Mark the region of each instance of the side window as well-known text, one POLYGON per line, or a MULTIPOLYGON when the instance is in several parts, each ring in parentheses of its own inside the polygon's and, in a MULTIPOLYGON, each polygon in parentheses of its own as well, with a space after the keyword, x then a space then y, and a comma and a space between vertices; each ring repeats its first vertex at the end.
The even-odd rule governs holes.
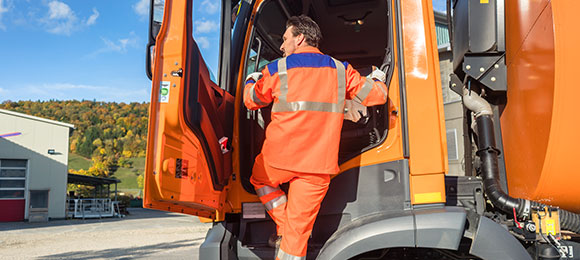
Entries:
POLYGON ((258 36, 254 38, 247 62, 246 67, 246 76, 254 72, 258 72, 262 71, 265 66, 270 63, 280 58, 282 56, 278 52, 273 50, 271 46, 261 39, 262 38, 258 36))
POLYGON ((164 12, 165 0, 153 0, 153 17, 152 22, 153 24, 151 32, 153 38, 156 38, 160 30, 163 19, 164 12))
POLYGON ((247 75, 253 72, 260 71, 268 64, 282 57, 282 53, 279 49, 282 42, 282 36, 285 30, 285 25, 287 18, 278 1, 267 1, 259 11, 258 17, 255 23, 254 34, 246 63, 246 75, 247 75))
POLYGON ((151 9, 149 20, 149 31, 147 48, 146 63, 146 73, 149 79, 152 79, 153 62, 155 58, 155 54, 156 38, 160 31, 163 19, 165 2, 164 0, 151 0, 150 3, 152 4, 151 9))
POLYGON ((220 25, 222 10, 222 1, 214 1, 206 0, 204 1, 193 1, 192 25, 193 37, 196 42, 209 71, 211 80, 215 83, 219 85, 217 80, 219 77, 219 63, 221 34, 220 33, 221 26, 220 25))

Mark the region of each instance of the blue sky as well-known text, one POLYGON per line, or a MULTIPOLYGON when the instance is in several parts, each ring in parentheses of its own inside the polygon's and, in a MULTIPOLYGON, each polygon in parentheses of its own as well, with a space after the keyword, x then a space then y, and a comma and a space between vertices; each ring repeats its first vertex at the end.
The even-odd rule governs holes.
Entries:
MULTIPOLYGON (((149 0, 81 0, 0 0, 0 102, 8 100, 47 100, 51 99, 64 100, 87 100, 129 102, 146 102, 150 100, 151 83, 145 74, 145 48, 147 41, 149 0)), ((215 0, 194 0, 194 36, 210 69, 215 73, 217 66, 220 4, 215 0)), ((434 10, 445 10, 445 0, 434 0, 434 10)))

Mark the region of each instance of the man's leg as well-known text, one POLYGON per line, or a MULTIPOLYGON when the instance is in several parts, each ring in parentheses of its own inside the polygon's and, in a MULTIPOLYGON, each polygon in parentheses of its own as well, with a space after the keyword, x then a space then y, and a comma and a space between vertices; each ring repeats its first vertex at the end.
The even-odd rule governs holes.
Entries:
POLYGON ((262 154, 257 156, 250 181, 254 186, 258 196, 265 207, 268 213, 276 223, 278 236, 282 236, 285 224, 284 223, 286 216, 287 195, 280 188, 280 184, 287 181, 292 177, 282 172, 274 171, 276 170, 266 166, 265 165, 262 154))
POLYGON ((290 181, 290 187, 288 193, 288 202, 286 208, 286 218, 282 240, 279 252, 276 259, 305 259, 308 241, 322 201, 328 189, 330 178, 329 174, 312 174, 296 173, 296 177, 290 181))

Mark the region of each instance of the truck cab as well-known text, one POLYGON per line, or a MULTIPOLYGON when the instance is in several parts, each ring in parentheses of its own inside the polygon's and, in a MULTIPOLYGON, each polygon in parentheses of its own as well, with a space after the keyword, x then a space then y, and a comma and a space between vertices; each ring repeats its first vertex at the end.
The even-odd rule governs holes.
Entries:
POLYGON ((287 17, 306 14, 318 23, 324 36, 319 50, 337 59, 348 62, 363 75, 370 73, 372 66, 380 66, 387 74, 388 100, 386 104, 367 108, 368 116, 357 122, 345 121, 342 129, 339 156, 340 172, 333 176, 309 241, 308 259, 460 259, 532 259, 524 245, 486 211, 482 180, 474 175, 454 178, 445 175, 448 171, 447 145, 434 17, 431 0, 369 0, 361 1, 261 0, 221 1, 220 41, 211 46, 220 51, 217 76, 210 72, 194 36, 193 2, 186 0, 152 1, 146 71, 153 83, 148 132, 144 207, 193 215, 213 225, 200 249, 200 259, 273 259, 276 250, 267 246, 268 237, 275 232, 275 225, 260 202, 250 181, 254 160, 261 150, 270 116, 270 106, 253 112, 246 109, 243 100, 243 90, 246 76, 281 58, 280 47, 287 17))

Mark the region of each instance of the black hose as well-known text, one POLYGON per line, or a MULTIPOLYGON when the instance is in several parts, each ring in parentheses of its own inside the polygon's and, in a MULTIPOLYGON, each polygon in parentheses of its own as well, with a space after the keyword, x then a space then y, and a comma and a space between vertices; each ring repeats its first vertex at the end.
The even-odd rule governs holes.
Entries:
MULTIPOLYGON (((544 207, 548 205, 533 201, 526 203, 525 199, 514 198, 505 193, 502 189, 499 183, 499 176, 498 159, 499 151, 495 145, 494 129, 491 115, 482 115, 476 118, 478 137, 478 149, 477 154, 480 158, 482 163, 481 175, 483 179, 483 184, 486 194, 494 206, 507 213, 511 213, 515 207, 518 216, 524 216, 530 211, 530 207, 544 207)), ((560 215, 561 229, 571 231, 576 233, 580 233, 580 215, 564 210, 560 209, 560 215)))
POLYGON ((506 194, 502 189, 499 182, 499 173, 498 160, 499 150, 495 146, 495 140, 493 128, 493 122, 490 115, 483 115, 476 118, 478 137, 478 148, 477 155, 480 157, 482 165, 481 174, 486 194, 492 203, 503 211, 509 213, 515 208, 519 215, 523 214, 525 209, 524 207, 525 203, 520 199, 513 198, 506 194))

